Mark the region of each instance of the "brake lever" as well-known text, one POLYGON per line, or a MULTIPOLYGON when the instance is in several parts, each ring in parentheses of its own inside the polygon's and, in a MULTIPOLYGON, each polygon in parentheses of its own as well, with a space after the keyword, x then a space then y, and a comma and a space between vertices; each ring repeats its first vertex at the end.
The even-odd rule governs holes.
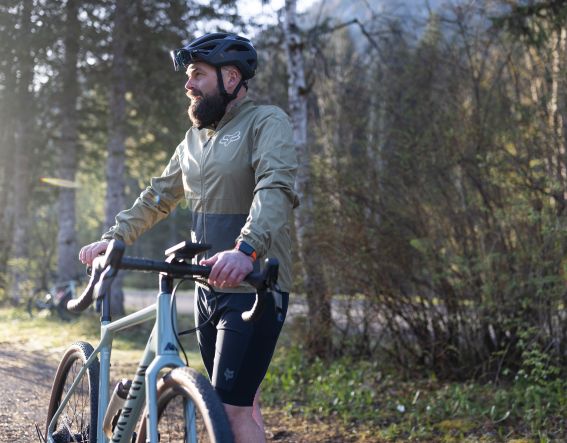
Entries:
POLYGON ((243 312, 241 315, 244 321, 253 321, 257 319, 261 316, 265 306, 266 297, 269 295, 273 297, 276 314, 278 317, 283 311, 283 300, 280 288, 277 283, 279 267, 278 259, 267 259, 265 268, 263 272, 259 274, 250 274, 245 280, 256 288, 257 292, 255 301, 253 307, 248 311, 243 312))
POLYGON ((279 314, 283 312, 283 297, 280 287, 279 289, 279 285, 275 284, 270 292, 272 293, 272 296, 274 300, 274 304, 276 312, 276 314, 279 314))

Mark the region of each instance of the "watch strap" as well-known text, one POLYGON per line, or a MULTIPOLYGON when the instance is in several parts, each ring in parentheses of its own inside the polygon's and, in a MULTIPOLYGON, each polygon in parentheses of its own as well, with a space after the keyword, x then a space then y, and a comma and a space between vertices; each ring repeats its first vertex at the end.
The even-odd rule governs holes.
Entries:
POLYGON ((254 262, 257 258, 257 254, 255 250, 252 246, 247 243, 243 241, 241 241, 236 244, 235 250, 236 249, 248 256, 252 258, 254 262))

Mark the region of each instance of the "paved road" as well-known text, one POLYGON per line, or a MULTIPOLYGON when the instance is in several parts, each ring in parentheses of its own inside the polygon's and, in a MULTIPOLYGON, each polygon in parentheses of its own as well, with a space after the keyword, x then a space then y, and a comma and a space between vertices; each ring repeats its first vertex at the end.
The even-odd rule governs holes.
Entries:
MULTIPOLYGON (((124 288, 125 306, 127 310, 133 310, 140 309, 155 303, 157 294, 155 290, 142 289, 124 288)), ((177 300, 177 308, 179 313, 186 314, 193 314, 194 293, 192 289, 185 291, 179 291, 176 296, 177 300)))
MULTIPOLYGON (((126 309, 140 309, 150 305, 156 301, 156 294, 155 290, 124 288, 125 304, 126 309)), ((179 313, 193 315, 194 311, 194 290, 187 290, 185 291, 179 291, 176 296, 177 300, 177 308, 179 313)), ((302 299, 292 295, 290 298, 289 314, 306 313, 307 311, 307 307, 305 301, 302 299)))
MULTIPOLYGON (((369 319, 372 314, 375 320, 370 322, 372 331, 378 333, 381 323, 376 312, 372 313, 367 311, 362 300, 357 299, 348 301, 347 299, 335 297, 332 302, 333 319, 335 326, 343 328, 349 323, 351 332, 360 324, 365 316, 369 319)), ((156 301, 156 294, 155 290, 124 288, 125 300, 125 306, 127 310, 131 310, 140 309, 150 305, 156 301)), ((179 313, 193 316, 194 310, 194 290, 187 290, 179 291, 177 295, 177 307, 179 313)), ((308 312, 307 302, 304 297, 291 293, 287 318, 288 320, 299 315, 307 316, 308 312)))

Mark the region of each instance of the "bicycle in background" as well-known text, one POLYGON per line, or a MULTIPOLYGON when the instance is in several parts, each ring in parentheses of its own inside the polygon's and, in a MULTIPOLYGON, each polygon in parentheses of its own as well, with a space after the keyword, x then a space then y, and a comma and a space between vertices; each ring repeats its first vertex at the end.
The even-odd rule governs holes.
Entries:
MULTIPOLYGON (((209 245, 182 242, 166 251, 167 260, 157 261, 123 256, 125 247, 122 242, 113 239, 104 256, 95 258, 91 279, 80 297, 67 303, 67 308, 73 312, 80 312, 92 304, 95 299, 101 303, 101 341, 95 349, 87 342, 76 342, 65 353, 56 372, 49 403, 45 436, 36 424, 40 441, 52 443, 67 442, 164 442, 168 441, 229 443, 233 441, 232 432, 223 406, 206 377, 188 365, 188 361, 180 341, 176 321, 176 291, 180 283, 188 279, 211 288, 211 294, 216 294, 204 279, 210 274, 211 267, 190 264, 194 257, 210 248, 209 245), (156 303, 120 319, 111 322, 110 313, 110 286, 119 269, 123 269, 159 273, 159 290, 156 303), (120 381, 110 396, 110 357, 114 334, 150 320, 155 322, 136 372, 131 379, 120 381), (180 358, 180 351, 185 357, 185 362, 180 358)), ((268 295, 274 297, 274 309, 281 309, 281 295, 277 285, 278 261, 267 260, 263 272, 250 274, 245 280, 257 289, 256 301, 252 309, 242 315, 244 320, 253 321, 261 315, 268 295)))
POLYGON ((43 312, 56 313, 60 319, 68 321, 77 317, 78 315, 72 312, 67 309, 67 303, 76 296, 77 283, 76 279, 65 282, 56 284, 48 291, 41 289, 34 291, 33 295, 28 299, 27 306, 28 313, 32 318, 37 315, 43 312))

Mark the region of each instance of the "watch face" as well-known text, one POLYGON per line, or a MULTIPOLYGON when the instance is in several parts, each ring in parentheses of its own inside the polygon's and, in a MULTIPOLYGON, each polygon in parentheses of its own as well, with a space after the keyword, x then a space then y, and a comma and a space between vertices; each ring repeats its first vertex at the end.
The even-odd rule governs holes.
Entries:
POLYGON ((253 256, 251 255, 256 251, 251 246, 244 242, 241 242, 238 247, 239 251, 240 251, 249 256, 253 256))

